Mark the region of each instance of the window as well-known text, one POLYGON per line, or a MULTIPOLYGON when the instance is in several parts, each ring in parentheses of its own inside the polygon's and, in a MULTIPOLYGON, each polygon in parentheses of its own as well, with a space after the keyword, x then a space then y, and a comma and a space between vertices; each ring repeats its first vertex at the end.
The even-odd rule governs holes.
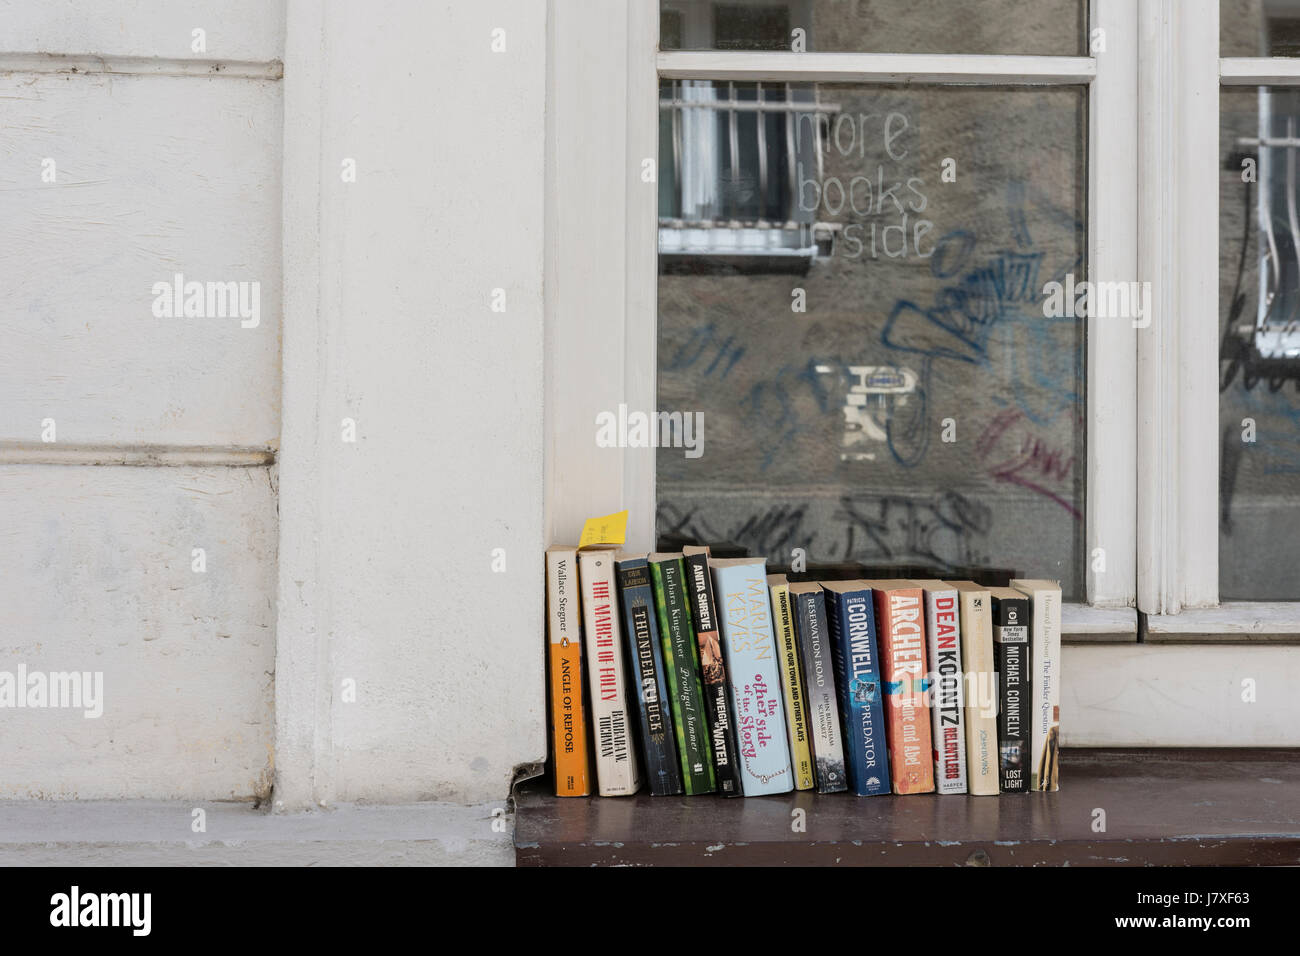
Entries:
MULTIPOLYGON (((730 130, 750 161, 712 164, 712 140, 660 139, 661 183, 677 168, 704 162, 726 201, 694 214, 695 243, 680 243, 675 208, 661 198, 658 297, 658 408, 703 413, 705 453, 696 458, 662 449, 657 456, 657 536, 667 544, 676 538, 733 543, 785 567, 798 547, 810 563, 929 568, 944 575, 1000 567, 1011 577, 1031 571, 1061 579, 1067 601, 1085 599, 1083 545, 1086 399, 1084 322, 1072 309, 1044 317, 1042 287, 1051 281, 1072 287, 1086 275, 1086 95, 1084 86, 989 88, 822 83, 784 87, 765 137, 740 107, 767 100, 710 97, 708 107, 664 105, 674 127, 730 130), (772 247, 786 234, 793 240, 776 256, 772 247), (740 239, 748 231, 777 241, 740 239)), ((708 95, 720 92, 707 81, 681 81, 708 95)))
POLYGON ((804 30, 800 39, 808 52, 850 52, 908 54, 1022 54, 1046 56, 1085 56, 1087 4, 1079 0, 1036 0, 1032 3, 992 0, 956 4, 948 0, 663 0, 660 4, 660 50, 791 51, 794 29, 804 30))
POLYGON ((1219 565, 1220 597, 1224 600, 1295 600, 1300 571, 1300 223, 1297 154, 1300 150, 1300 90, 1281 87, 1226 88, 1221 95, 1220 251, 1222 335, 1219 360, 1220 460, 1219 565))
MULTIPOLYGON (((1089 276, 1087 186, 1089 62, 1073 56, 1085 47, 1082 3, 1037 4, 1023 23, 1015 5, 998 0, 964 6, 819 2, 665 0, 659 5, 662 50, 726 51, 706 59, 678 56, 672 76, 660 75, 656 407, 703 415, 706 452, 698 457, 661 452, 656 457, 655 536, 664 547, 685 539, 730 543, 786 567, 797 548, 813 566, 862 564, 923 574, 1040 573, 1060 578, 1068 601, 1089 602, 1087 528, 1088 344, 1084 321, 1072 307, 1044 317, 1042 287, 1051 282, 1072 290, 1089 276), (1007 79, 1003 57, 972 56, 964 86, 900 83, 924 77, 882 75, 881 65, 916 50, 1061 54, 1034 64, 1047 75, 1007 79), (739 51, 791 51, 800 47, 816 52, 882 52, 886 58, 855 57, 860 83, 823 80, 810 68, 795 83, 761 68, 776 52, 742 62, 739 51), (690 62, 705 64, 726 76, 690 75, 690 62)), ((1131 602, 1132 586, 1096 589, 1097 605, 1131 602)), ((1108 558, 1103 547, 1094 564, 1104 575, 1108 558)))
POLYGON ((1300 615, 1296 602, 1300 597, 1300 225, 1297 150, 1300 138, 1300 4, 1292 0, 1225 0, 1219 4, 1222 88, 1219 98, 1219 287, 1218 400, 1220 434, 1218 488, 1218 598, 1227 614, 1246 614, 1259 621, 1262 632, 1295 633, 1300 615), (1275 603, 1241 605, 1242 601, 1275 603))
MULTIPOLYGON (((1300 574, 1300 217, 1297 213, 1297 149, 1300 145, 1300 88, 1284 80, 1270 86, 1224 86, 1220 98, 1220 304, 1219 403, 1221 438, 1219 488, 1219 597, 1225 601, 1296 601, 1300 574)), ((1220 4, 1222 56, 1252 58, 1235 64, 1233 82, 1248 82, 1250 72, 1266 68, 1266 59, 1300 56, 1300 4, 1292 0, 1225 0, 1220 4)))
POLYGON ((1224 57, 1300 57, 1300 3, 1295 0, 1220 0, 1220 55, 1224 57))
POLYGON ((627 506, 635 551, 689 537, 728 540, 786 566, 796 546, 815 564, 862 562, 963 573, 975 567, 1055 574, 1066 586, 1066 745, 1289 744, 1300 708, 1285 691, 1243 708, 1239 682, 1290 673, 1300 636, 1296 393, 1288 353, 1300 274, 1287 200, 1287 149, 1300 57, 1289 58, 1291 4, 1203 0, 945 4, 711 0, 638 0, 555 14, 555 38, 589 54, 586 75, 554 74, 558 182, 552 206, 549 517, 553 527, 577 530, 583 517, 627 506), (704 412, 704 455, 689 459, 680 448, 595 450, 588 422, 616 407, 704 412), (1102 289, 1089 318, 1045 312, 1044 286, 1069 276, 1102 289), (903 208, 875 202, 896 181, 903 208), (1255 419, 1256 442, 1241 442, 1244 418, 1255 419), (1241 180, 1245 158, 1254 158, 1255 182, 1241 180))

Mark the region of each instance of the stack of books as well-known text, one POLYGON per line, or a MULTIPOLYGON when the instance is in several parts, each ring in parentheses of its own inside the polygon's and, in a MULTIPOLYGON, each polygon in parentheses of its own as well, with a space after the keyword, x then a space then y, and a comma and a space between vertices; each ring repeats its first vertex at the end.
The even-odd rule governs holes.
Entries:
POLYGON ((711 558, 706 547, 685 547, 681 552, 632 554, 605 547, 555 547, 547 550, 550 704, 556 794, 586 797, 594 782, 600 796, 631 796, 644 785, 651 794, 754 796, 815 789, 819 793, 981 795, 1058 789, 1061 591, 1057 581, 1013 579, 1010 587, 986 587, 974 582, 906 579, 790 582, 784 574, 767 575, 765 558, 711 558))

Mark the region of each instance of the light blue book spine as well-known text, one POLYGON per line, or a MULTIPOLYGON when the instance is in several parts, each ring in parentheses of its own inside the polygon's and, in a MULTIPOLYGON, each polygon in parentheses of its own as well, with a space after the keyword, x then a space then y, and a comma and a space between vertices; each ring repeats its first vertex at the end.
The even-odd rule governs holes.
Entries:
POLYGON ((755 559, 750 563, 713 568, 722 642, 729 684, 731 709, 737 737, 743 795, 748 796, 785 793, 793 789, 793 777, 782 698, 783 692, 765 572, 765 559, 755 559))

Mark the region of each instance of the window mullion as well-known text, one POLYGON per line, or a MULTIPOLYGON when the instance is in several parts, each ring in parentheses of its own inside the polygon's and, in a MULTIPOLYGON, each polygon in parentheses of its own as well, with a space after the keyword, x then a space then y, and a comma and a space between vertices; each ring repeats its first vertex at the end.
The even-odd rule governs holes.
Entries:
POLYGON ((1218 0, 1143 0, 1139 7, 1139 265, 1142 278, 1152 283, 1151 325, 1138 330, 1138 548, 1138 604, 1142 612, 1173 615, 1184 607, 1209 607, 1217 602, 1218 393, 1216 383, 1218 340, 1218 0))
MULTIPOLYGON (((656 410, 657 406, 657 323, 658 182, 645 182, 646 165, 657 177, 659 116, 659 93, 655 62, 659 38, 658 0, 633 0, 628 7, 627 35, 628 65, 627 180, 625 276, 624 399, 630 409, 656 410)), ((623 502, 629 513, 627 544, 631 550, 655 550, 656 481, 655 448, 627 449, 623 475, 623 502)))
POLYGON ((1096 60, 1091 57, 1034 56, 991 54, 896 54, 827 52, 807 53, 718 51, 661 51, 657 56, 658 74, 664 79, 692 79, 725 81, 899 83, 951 83, 997 85, 1034 84, 1075 84, 1091 82, 1096 74, 1096 60))
MULTIPOLYGON (((1098 607, 1131 607, 1136 600, 1137 428, 1137 332, 1131 319, 1109 318, 1090 321, 1087 338, 1087 386, 1086 575, 1088 604, 1098 607)), ((1088 280, 1128 282, 1138 276, 1137 187, 1133 165, 1137 150, 1137 22, 1135 6, 1126 0, 1095 0, 1091 7, 1091 35, 1096 37, 1097 69, 1088 97, 1088 280)))

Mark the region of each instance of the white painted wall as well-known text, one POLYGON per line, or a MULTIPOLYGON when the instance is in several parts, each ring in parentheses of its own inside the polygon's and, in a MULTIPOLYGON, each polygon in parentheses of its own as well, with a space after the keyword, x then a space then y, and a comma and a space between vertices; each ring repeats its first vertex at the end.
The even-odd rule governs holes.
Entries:
POLYGON ((190 59, 201 55, 224 60, 265 62, 280 59, 284 44, 284 0, 66 0, 0 0, 0 52, 38 52, 58 55, 87 54, 190 59), (205 30, 206 55, 193 52, 195 28, 205 30))
POLYGON ((286 59, 285 228, 286 306, 281 508, 277 801, 287 808, 321 801, 504 798, 515 763, 545 757, 542 639, 542 290, 546 4, 530 0, 434 5, 412 1, 361 5, 290 0, 286 59), (341 419, 356 420, 357 442, 341 441, 341 419), (505 290, 506 312, 491 311, 493 289, 505 290), (491 52, 492 30, 504 30, 506 52, 491 52), (356 182, 342 181, 342 162, 356 160, 356 182), (491 569, 496 548, 504 550, 505 573, 491 569), (344 699, 345 680, 355 682, 356 702, 344 699))
POLYGON ((0 270, 6 282, 0 310, 0 646, 0 670, 103 672, 103 714, 95 720, 66 709, 0 709, 0 798, 114 799, 119 797, 244 799, 267 794, 273 780, 276 521, 275 468, 267 466, 279 434, 281 89, 278 79, 200 74, 229 61, 253 61, 252 75, 276 76, 283 43, 282 3, 134 0, 118 3, 2 1, 0 13, 0 270), (181 272, 189 279, 259 282, 261 322, 247 330, 235 319, 155 317, 152 286, 181 272), (206 28, 207 53, 192 53, 193 27, 206 28), (206 571, 193 571, 193 549, 204 549, 206 571), (200 76, 164 75, 195 64, 200 76), (172 57, 172 64, 121 58, 172 57), (54 182, 41 178, 53 159, 54 182))
POLYGON ((275 503, 267 468, 101 467, 71 465, 0 465, 0 672, 102 672, 102 717, 86 718, 83 709, 0 709, 0 798, 104 799, 126 797, 237 799, 268 794, 272 777, 273 722, 275 503), (203 547, 206 573, 192 571, 194 547, 203 547))
POLYGON ((281 807, 350 800, 502 800, 515 764, 545 756, 542 650, 542 291, 546 3, 513 0, 476 4, 296 2, 285 3, 140 0, 113 3, 0 1, 0 195, 5 195, 0 270, 9 280, 0 313, 0 524, 0 667, 105 672, 104 717, 34 710, 0 712, 0 797, 238 799, 265 794, 274 775, 281 807), (153 285, 180 272, 193 281, 258 281, 262 322, 253 330, 232 319, 169 319, 152 315, 153 285), (340 441, 342 417, 357 420, 356 444, 340 441), (191 548, 206 548, 207 572, 191 571, 191 548), (340 180, 343 158, 357 160, 357 182, 340 180), (44 157, 56 160, 57 181, 41 182, 44 157), (41 442, 44 419, 55 419, 57 442, 41 442), (493 289, 505 290, 506 312, 490 311, 493 289), (505 30, 505 53, 491 52, 492 30, 505 30), (193 29, 205 29, 206 51, 193 50, 193 29), (356 682, 356 702, 343 699, 344 680, 356 682), (505 572, 492 570, 495 548, 503 549, 505 572))
POLYGON ((98 721, 44 710, 8 711, 0 796, 242 798, 265 793, 275 771, 282 806, 339 800, 501 799, 515 763, 544 756, 541 650, 542 247, 546 5, 521 1, 455 6, 291 3, 287 81, 277 80, 286 37, 281 3, 39 2, 0 2, 0 187, 8 197, 0 266, 13 280, 0 317, 8 346, 0 356, 0 516, 4 532, 0 660, 32 669, 104 670, 106 711, 98 721), (198 281, 258 281, 262 322, 248 330, 234 320, 157 318, 151 286, 179 272, 198 281), (281 261, 290 293, 281 368, 281 261), (286 452, 278 466, 260 465, 280 443, 282 382, 286 452), (341 417, 357 420, 357 443, 340 441, 341 417), (208 571, 190 570, 192 547, 206 547, 208 571), (340 180, 343 157, 357 160, 357 182, 340 180), (40 442, 44 419, 55 418, 57 442, 40 442), (41 182, 43 158, 56 160, 57 181, 41 182), (490 52, 493 29, 505 30, 505 53, 490 52), (193 29, 205 29, 207 51, 193 50, 193 29), (505 572, 493 572, 494 549, 504 549, 505 572), (355 681, 356 702, 344 700, 343 681, 355 681), (282 470, 288 487, 278 501, 273 485, 282 470), (282 90, 295 104, 282 125, 282 90), (488 308, 499 287, 507 311, 488 308))
POLYGON ((1219 746, 1252 747, 1297 747, 1300 737, 1294 717, 1296 709, 1295 687, 1300 679, 1300 656, 1294 646, 1242 643, 1227 645, 1184 644, 1080 645, 1064 647, 1061 715, 1063 747, 1196 747, 1219 746))
POLYGON ((280 200, 281 110, 279 82, 237 78, 16 72, 0 75, 0 118, 4 148, 0 171, 8 197, 0 241, 0 268, 6 277, 6 347, 0 351, 0 435, 9 440, 39 442, 43 418, 56 418, 58 441, 67 444, 274 445, 279 431, 280 200), (154 282, 173 283, 177 272, 189 280, 258 282, 260 315, 257 328, 242 328, 240 318, 158 318, 152 313, 154 282), (55 183, 42 181, 43 160, 54 160, 55 183))

